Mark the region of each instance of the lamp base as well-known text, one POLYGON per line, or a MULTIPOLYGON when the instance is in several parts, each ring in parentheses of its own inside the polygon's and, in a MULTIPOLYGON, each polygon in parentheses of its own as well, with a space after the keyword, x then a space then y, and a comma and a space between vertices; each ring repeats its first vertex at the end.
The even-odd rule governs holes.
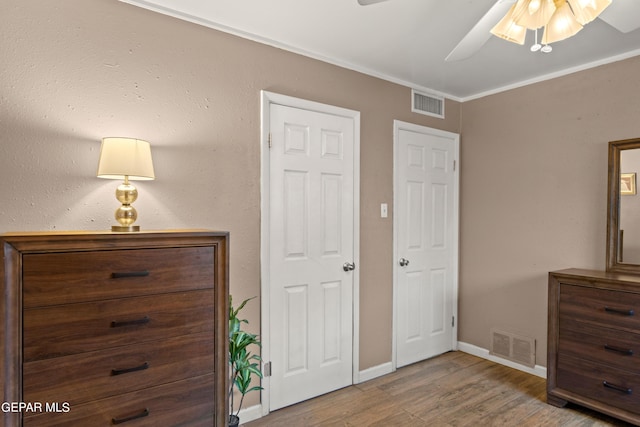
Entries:
POLYGON ((116 225, 112 226, 112 232, 139 232, 140 230, 140 226, 114 226, 116 225))

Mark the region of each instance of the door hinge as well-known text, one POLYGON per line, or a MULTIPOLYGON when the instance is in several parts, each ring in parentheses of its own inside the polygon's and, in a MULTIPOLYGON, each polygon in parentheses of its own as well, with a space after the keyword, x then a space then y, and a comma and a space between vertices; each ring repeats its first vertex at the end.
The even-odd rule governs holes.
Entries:
POLYGON ((268 147, 271 148, 272 148, 272 135, 270 132, 268 135, 268 147))
POLYGON ((452 316, 452 327, 455 327, 455 318, 456 317, 452 316))
POLYGON ((454 160, 453 163, 453 171, 456 171, 456 160, 454 160))
POLYGON ((271 361, 264 363, 263 368, 263 376, 266 377, 270 377, 271 375, 271 361))

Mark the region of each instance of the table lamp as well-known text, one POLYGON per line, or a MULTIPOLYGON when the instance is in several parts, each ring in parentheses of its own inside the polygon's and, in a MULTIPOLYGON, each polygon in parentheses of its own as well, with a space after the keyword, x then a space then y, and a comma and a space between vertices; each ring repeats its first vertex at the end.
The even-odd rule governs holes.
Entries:
POLYGON ((97 177, 111 179, 124 179, 123 183, 117 187, 115 194, 121 205, 115 212, 115 218, 120 225, 112 225, 112 231, 119 232, 131 232, 140 231, 140 227, 132 224, 137 220, 137 211, 131 204, 137 199, 138 195, 137 189, 131 184, 129 180, 151 180, 155 178, 149 142, 132 138, 114 137, 102 138, 101 149, 97 177))

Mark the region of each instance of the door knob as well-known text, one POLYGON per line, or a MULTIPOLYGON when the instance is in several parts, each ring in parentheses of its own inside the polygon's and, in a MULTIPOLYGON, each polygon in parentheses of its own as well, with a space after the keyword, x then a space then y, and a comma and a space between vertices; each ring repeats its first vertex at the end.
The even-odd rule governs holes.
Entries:
POLYGON ((404 258, 400 258, 399 263, 400 266, 403 267, 408 266, 410 261, 404 258))
POLYGON ((343 270, 346 272, 351 271, 355 269, 355 263, 351 263, 347 262, 343 264, 343 270))

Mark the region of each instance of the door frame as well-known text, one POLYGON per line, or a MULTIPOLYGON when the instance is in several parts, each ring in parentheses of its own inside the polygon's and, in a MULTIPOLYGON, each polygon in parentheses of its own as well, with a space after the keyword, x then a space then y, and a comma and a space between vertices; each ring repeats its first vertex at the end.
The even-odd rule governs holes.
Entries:
POLYGON ((397 319, 398 277, 399 270, 398 261, 399 257, 398 248, 398 233, 400 217, 397 213, 399 176, 399 172, 397 163, 399 158, 399 134, 401 130, 423 133, 427 133, 442 137, 451 138, 454 145, 454 159, 456 163, 454 178, 453 224, 455 224, 453 240, 455 257, 453 261, 453 298, 455 302, 453 309, 453 315, 455 319, 452 334, 452 350, 458 350, 458 310, 459 274, 459 205, 460 193, 459 188, 460 166, 460 135, 450 132, 398 120, 394 120, 393 153, 393 258, 393 295, 392 360, 392 370, 397 370, 397 331, 398 323, 397 319))
MULTIPOLYGON (((353 261, 357 267, 353 272, 353 302, 352 313, 353 337, 352 384, 359 383, 359 299, 360 261, 359 257, 360 229, 360 112, 330 105, 261 90, 261 121, 260 125, 261 179, 260 259, 261 291, 261 353, 263 365, 271 359, 270 314, 269 294, 270 288, 269 278, 270 254, 270 165, 269 144, 270 122, 270 106, 274 104, 350 118, 354 120, 354 162, 353 166, 354 182, 353 194, 354 224, 353 236, 354 242, 354 254, 353 261)), ((268 414, 270 405, 270 378, 265 376, 262 381, 261 407, 263 416, 268 414)))

